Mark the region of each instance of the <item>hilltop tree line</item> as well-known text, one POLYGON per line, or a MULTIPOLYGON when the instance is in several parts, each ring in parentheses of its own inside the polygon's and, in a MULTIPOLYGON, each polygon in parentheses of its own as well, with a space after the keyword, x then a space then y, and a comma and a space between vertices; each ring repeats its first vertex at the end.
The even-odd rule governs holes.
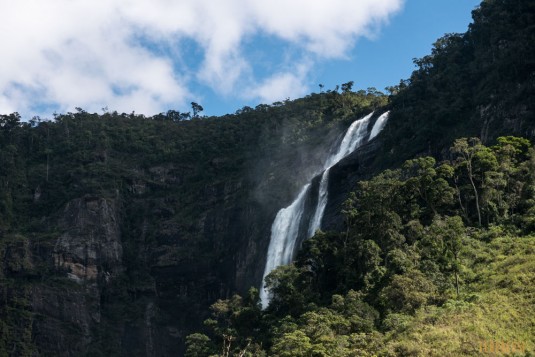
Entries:
MULTIPOLYGON (((336 89, 292 101, 278 102, 268 105, 263 104, 254 108, 244 107, 233 114, 220 117, 201 116, 202 106, 192 101, 193 114, 172 110, 149 117, 133 113, 105 112, 101 114, 87 112, 81 108, 65 114, 55 114, 53 120, 43 120, 37 116, 26 122, 16 113, 0 115, 0 230, 8 230, 12 222, 26 213, 35 216, 54 208, 84 192, 111 195, 122 186, 121 181, 130 181, 132 174, 124 171, 130 164, 141 168, 168 162, 178 162, 183 166, 193 165, 196 173, 190 176, 197 186, 221 176, 222 169, 226 172, 237 172, 248 164, 266 158, 290 167, 294 159, 291 148, 307 146, 313 147, 321 144, 317 134, 329 128, 342 128, 357 117, 386 104, 387 96, 373 88, 352 92, 345 83, 342 94, 336 89), (37 190, 41 195, 38 201, 32 198, 37 190), (66 183, 76 183, 68 188, 66 183), (222 164, 214 165, 214 159, 222 164)), ((273 168, 281 172, 290 172, 288 170, 273 168)), ((19 219, 18 227, 25 226, 19 219)))

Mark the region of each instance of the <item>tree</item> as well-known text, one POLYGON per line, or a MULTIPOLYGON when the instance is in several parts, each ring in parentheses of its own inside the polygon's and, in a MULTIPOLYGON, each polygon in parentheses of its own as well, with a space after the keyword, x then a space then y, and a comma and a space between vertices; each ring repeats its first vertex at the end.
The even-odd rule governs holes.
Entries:
POLYGON ((354 84, 354 82, 353 81, 349 81, 349 82, 342 84, 341 87, 343 93, 347 93, 351 92, 352 88, 354 84))
POLYGON ((339 295, 333 295, 332 298, 331 308, 344 316, 349 321, 349 328, 352 333, 357 332, 359 333, 364 332, 368 333, 373 331, 376 322, 379 318, 379 313, 369 304, 363 301, 365 295, 363 293, 353 290, 349 290, 345 296, 339 295))
POLYGON ((440 246, 442 246, 442 251, 441 255, 444 259, 445 269, 453 272, 455 281, 455 286, 457 297, 459 296, 459 275, 461 266, 460 257, 463 247, 462 239, 465 233, 465 227, 460 216, 453 216, 444 218, 438 217, 435 219, 429 229, 430 239, 440 242, 440 246))
MULTIPOLYGON (((262 326, 260 304, 258 290, 252 287, 245 298, 235 295, 229 299, 223 300, 217 300, 210 308, 212 313, 210 318, 203 322, 209 329, 214 340, 221 344, 219 349, 222 357, 237 356, 249 356, 251 352, 255 357, 261 350, 261 346, 254 341, 260 341, 264 338, 261 333, 262 326)), ((206 338, 202 336, 194 336, 195 341, 201 341, 201 347, 206 348, 210 348, 214 351, 217 349, 213 343, 204 341, 206 338)))
POLYGON ((285 266, 281 266, 272 271, 265 279, 266 283, 266 287, 272 295, 272 299, 268 308, 269 311, 281 316, 289 315, 296 316, 300 314, 303 310, 307 297, 301 286, 299 286, 300 277, 300 273, 298 269, 294 264, 285 266))
POLYGON ((347 239, 349 238, 349 232, 354 223, 358 213, 355 207, 357 201, 356 192, 350 192, 349 197, 344 201, 342 205, 342 209, 341 213, 342 213, 345 219, 346 229, 346 236, 344 242, 344 247, 347 243, 347 239))
POLYGON ((458 168, 463 168, 465 169, 474 194, 479 226, 482 224, 481 212, 479 200, 479 194, 474 181, 474 172, 473 163, 476 153, 482 148, 482 144, 478 138, 463 138, 455 140, 454 145, 450 149, 451 152, 458 155, 456 163, 458 168))
MULTIPOLYGON (((370 291, 381 279, 385 273, 384 268, 381 264, 382 262, 382 251, 379 245, 374 240, 358 240, 355 245, 354 264, 349 265, 347 268, 351 269, 347 274, 350 278, 352 274, 351 270, 356 272, 359 285, 364 291, 370 291), (356 265, 356 268, 352 265, 356 265)), ((345 279, 350 281, 346 284, 351 287, 351 279, 345 279)))
POLYGON ((495 184, 493 188, 496 187, 495 194, 499 197, 502 210, 502 214, 506 217, 514 214, 521 200, 522 194, 526 186, 526 179, 525 175, 527 171, 526 164, 529 160, 529 155, 531 144, 527 139, 510 136, 497 138, 498 143, 491 148, 499 163, 499 166, 490 178, 499 178, 499 186, 495 184))
POLYGON ((389 93, 389 97, 390 97, 394 96, 398 94, 400 90, 400 86, 399 85, 395 85, 393 86, 389 86, 385 87, 385 90, 389 93))
POLYGON ((180 113, 180 120, 189 120, 191 118, 191 114, 190 112, 186 112, 184 113, 180 113))
POLYGON ((402 198, 399 192, 402 182, 399 176, 399 171, 387 170, 368 181, 363 181, 359 182, 356 198, 356 209, 357 213, 352 230, 358 230, 360 237, 364 240, 369 239, 375 241, 384 252, 403 243, 405 238, 401 235, 402 220, 398 212, 401 212, 406 203, 402 202, 402 198), (358 228, 363 226, 368 228, 364 231, 358 228))
POLYGON ((524 190, 522 206, 524 206, 525 211, 520 220, 521 226, 526 233, 535 231, 535 148, 530 148, 528 152, 529 158, 525 163, 527 173, 525 177, 526 183, 526 189, 524 190))
POLYGON ((444 164, 439 169, 435 169, 435 159, 431 157, 423 157, 406 161, 403 166, 404 175, 409 178, 404 182, 408 192, 414 194, 417 199, 421 200, 425 203, 425 207, 431 210, 432 216, 438 215, 438 208, 445 208, 453 204, 453 196, 454 190, 451 188, 446 180, 450 175, 452 171, 448 165, 444 164))
POLYGON ((202 106, 195 102, 191 102, 191 105, 193 113, 193 118, 198 118, 200 112, 201 112, 205 109, 202 106))
POLYGON ((424 274, 418 270, 414 270, 402 275, 394 275, 389 283, 379 294, 379 298, 386 311, 412 313, 418 308, 431 302, 436 298, 437 292, 436 286, 424 274))
POLYGON ((210 355, 214 353, 215 349, 211 340, 208 336, 198 333, 194 333, 186 337, 186 350, 185 357, 205 357, 210 355))
POLYGON ((306 357, 311 356, 310 349, 311 351, 312 346, 310 338, 302 331, 297 330, 292 332, 286 333, 276 340, 272 348, 273 355, 279 357, 306 357))
POLYGON ((168 110, 166 114, 166 119, 174 122, 178 122, 178 121, 182 120, 182 114, 178 111, 172 110, 168 110))

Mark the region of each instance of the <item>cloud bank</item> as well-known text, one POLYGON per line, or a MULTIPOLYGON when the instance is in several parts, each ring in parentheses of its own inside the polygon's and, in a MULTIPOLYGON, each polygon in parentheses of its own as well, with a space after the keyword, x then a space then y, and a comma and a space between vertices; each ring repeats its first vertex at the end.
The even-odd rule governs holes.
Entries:
MULTIPOLYGON (((69 111, 77 107, 96 112, 105 107, 122 112, 134 111, 151 115, 172 108, 183 107, 202 94, 200 88, 206 88, 222 96, 239 97, 267 102, 305 94, 308 90, 306 78, 318 60, 344 58, 360 36, 372 36, 376 29, 401 7, 403 0, 119 0, 94 1, 83 0, 20 0, 0 2, 0 12, 3 16, 0 22, 0 53, 2 64, 0 72, 0 113, 19 112, 30 115, 69 111), (255 56, 246 49, 245 44, 254 44, 257 38, 273 38, 297 54, 280 63, 275 59, 261 72, 255 56)), ((269 50, 258 46, 256 52, 266 51, 265 57, 269 63, 269 50)))

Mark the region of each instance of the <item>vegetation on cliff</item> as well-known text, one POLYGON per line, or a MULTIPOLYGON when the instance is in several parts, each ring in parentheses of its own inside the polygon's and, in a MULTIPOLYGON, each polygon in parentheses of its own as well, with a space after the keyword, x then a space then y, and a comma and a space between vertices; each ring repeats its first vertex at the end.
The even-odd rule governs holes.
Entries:
POLYGON ((474 22, 465 34, 450 34, 437 41, 430 55, 414 61, 417 67, 410 78, 388 89, 389 97, 373 88, 353 91, 353 82, 299 99, 244 108, 223 117, 201 117, 202 106, 192 102, 193 114, 170 111, 150 117, 117 112, 89 113, 80 108, 73 113, 55 115, 52 121, 36 118, 24 123, 16 112, 0 116, 0 355, 164 355, 179 354, 186 342, 190 357, 213 354, 336 355, 470 355, 481 346, 490 348, 490 340, 533 349, 533 299, 534 161, 531 141, 535 136, 535 2, 524 0, 486 0, 473 12, 474 22), (275 297, 266 312, 259 309, 257 291, 244 296, 248 286, 258 284, 272 218, 304 182, 303 170, 315 171, 324 162, 328 145, 351 121, 375 109, 390 109, 390 121, 376 141, 365 181, 351 183, 355 188, 338 215, 346 224, 342 232, 319 232, 304 244, 295 264, 275 271, 268 279, 275 297), (82 249, 64 234, 104 221, 105 238, 123 255, 102 259, 98 249, 82 249), (73 268, 92 273, 78 276, 73 268), (82 217, 93 213, 93 222, 82 217), (239 290, 244 297, 231 296, 239 290), (206 330, 200 331, 207 317, 206 330))
POLYGON ((433 156, 440 156, 455 138, 476 136, 486 143, 503 133, 534 138, 535 106, 535 53, 534 49, 535 37, 535 2, 526 0, 484 0, 472 13, 473 21, 467 32, 447 34, 435 42, 431 54, 415 60, 416 69, 409 78, 389 88, 392 95, 390 99, 392 109, 390 121, 383 134, 384 168, 394 163, 398 164, 423 152, 433 156))
POLYGON ((524 354, 535 347, 532 338, 535 334, 532 310, 535 280, 533 255, 535 251, 535 150, 528 140, 510 136, 498 138, 496 145, 486 147, 476 138, 456 140, 449 151, 449 159, 437 163, 433 157, 421 157, 407 161, 400 169, 386 171, 366 181, 359 182, 357 191, 352 193, 343 208, 347 229, 342 232, 319 232, 304 243, 294 264, 278 268, 267 277, 267 285, 273 295, 270 305, 264 312, 260 309, 257 291, 253 289, 248 296, 217 301, 212 307, 212 318, 205 321, 209 335, 195 334, 188 336, 188 356, 206 356, 210 355, 237 356, 471 356, 481 350, 524 354))

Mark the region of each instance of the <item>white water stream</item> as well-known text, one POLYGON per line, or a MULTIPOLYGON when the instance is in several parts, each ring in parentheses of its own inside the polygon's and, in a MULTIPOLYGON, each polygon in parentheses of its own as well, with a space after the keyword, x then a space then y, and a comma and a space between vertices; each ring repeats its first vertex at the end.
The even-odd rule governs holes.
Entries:
POLYGON ((389 116, 389 111, 383 113, 376 121, 368 139, 368 141, 369 141, 376 137, 383 129, 386 124, 387 121, 389 116))
POLYGON ((362 144, 368 132, 367 128, 373 112, 363 118, 356 121, 349 127, 335 154, 330 156, 325 163, 323 172, 319 187, 318 202, 313 216, 310 222, 308 233, 308 237, 312 237, 318 229, 320 229, 324 211, 328 200, 328 185, 330 168, 346 156, 351 153, 362 144))

